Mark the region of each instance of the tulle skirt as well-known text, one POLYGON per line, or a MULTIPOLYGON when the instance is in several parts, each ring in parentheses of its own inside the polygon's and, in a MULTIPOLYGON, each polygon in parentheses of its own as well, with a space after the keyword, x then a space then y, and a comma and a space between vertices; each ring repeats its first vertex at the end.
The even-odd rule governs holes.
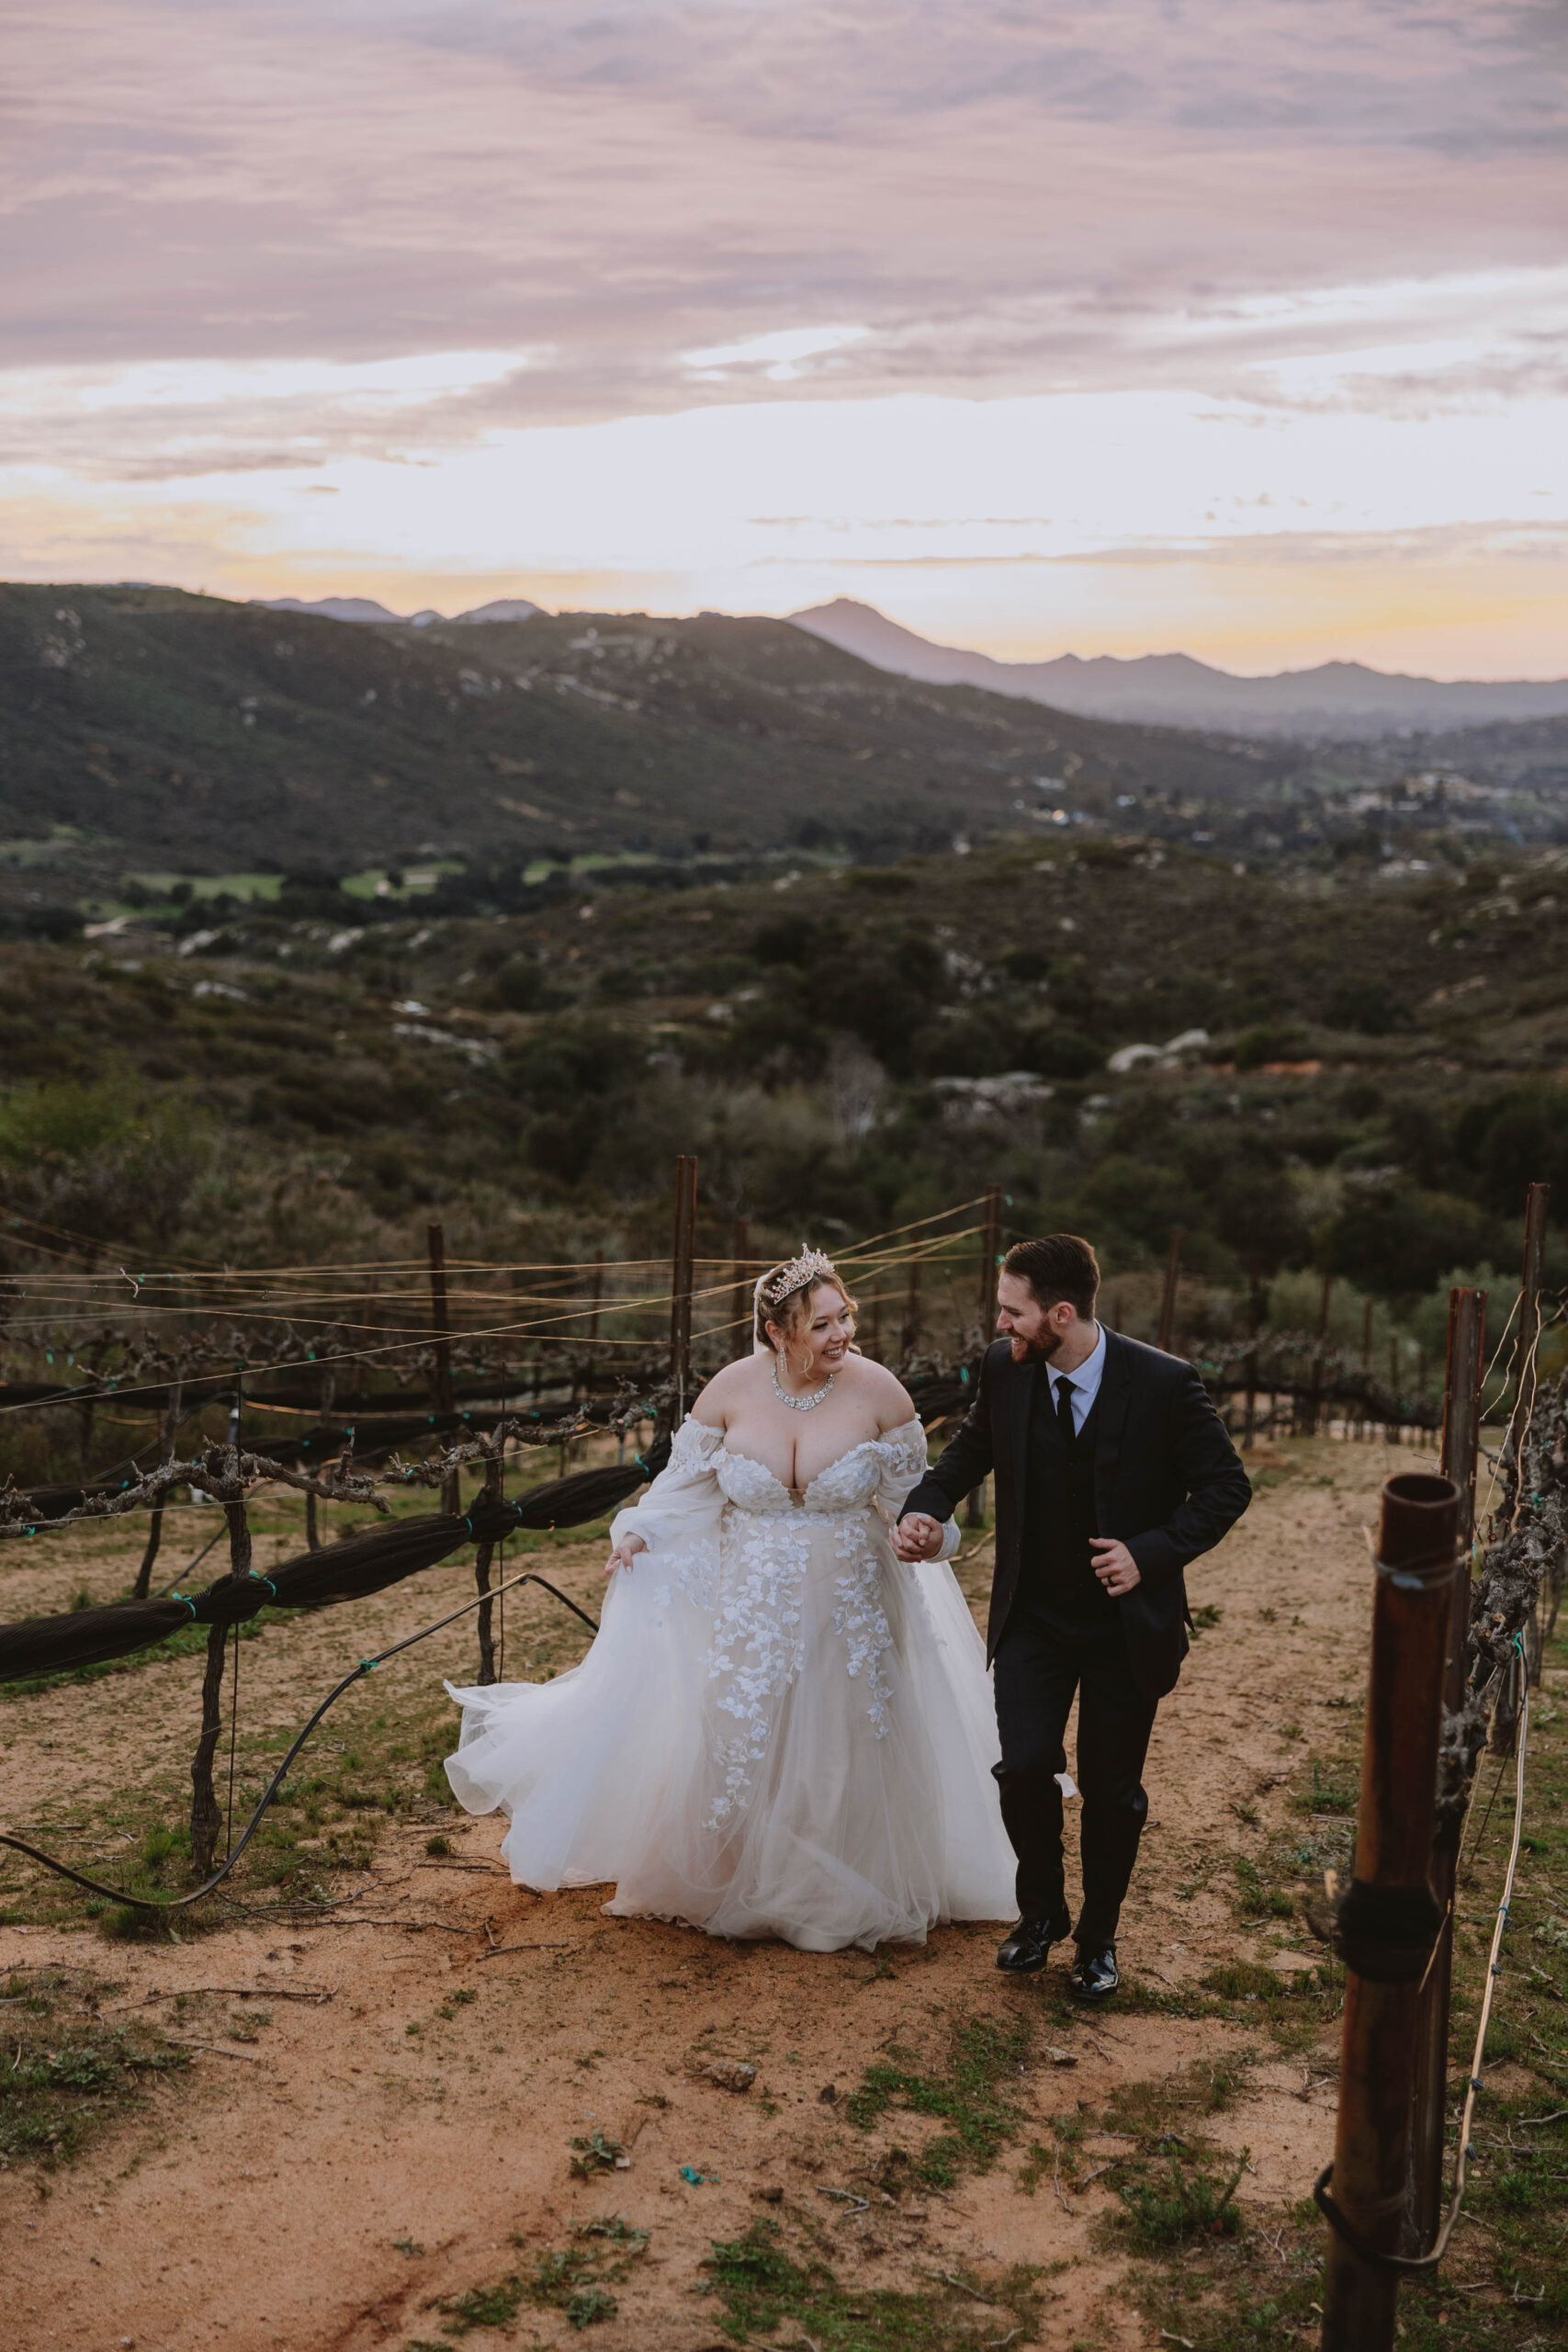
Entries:
MULTIPOLYGON (((475 1814, 500 1808, 511 1817, 502 1849, 515 1882, 541 1890, 614 1882, 608 1913, 682 1921, 723 1937, 778 1937, 810 1951, 923 1939, 939 1920, 1013 1918, 1014 1860, 1003 1829, 993 1770, 999 1750, 983 1645, 948 1566, 899 1564, 874 1518, 877 1568, 874 1642, 866 1639, 864 1610, 847 1626, 840 1521, 826 1517, 801 1533, 805 1556, 779 1600, 779 1632, 759 1704, 743 1704, 722 1655, 711 1590, 695 1599, 650 1555, 611 1580, 598 1635, 581 1665, 548 1682, 451 1690, 464 1710, 458 1747, 446 1766, 457 1802, 475 1814)), ((721 1589, 735 1548, 726 1541, 717 1571, 721 1589)))

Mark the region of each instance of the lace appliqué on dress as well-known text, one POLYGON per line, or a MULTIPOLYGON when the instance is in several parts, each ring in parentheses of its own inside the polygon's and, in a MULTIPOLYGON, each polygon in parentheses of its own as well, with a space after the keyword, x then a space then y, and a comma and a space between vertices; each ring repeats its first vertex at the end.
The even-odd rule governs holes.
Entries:
POLYGON ((716 1710, 734 1720, 737 1729, 715 1741, 714 1757, 721 1783, 705 1826, 721 1831, 745 1801, 754 1768, 765 1756, 772 1725, 772 1705, 801 1671, 804 1659, 800 1589, 809 1555, 809 1530, 791 1514, 736 1511, 727 1515, 726 1590, 714 1611, 713 1641, 701 1661, 711 1679, 724 1686, 715 1697, 716 1710))
POLYGON ((867 1520, 858 1513, 846 1519, 837 1536, 836 1549, 839 1559, 848 1564, 848 1572, 834 1581, 838 1601, 833 1619, 834 1631, 846 1644, 846 1670, 852 1679, 863 1680, 868 1698, 867 1713, 876 1737, 883 1738, 887 1731, 887 1704, 894 1693, 880 1661, 893 1643, 880 1598, 880 1567, 867 1520))

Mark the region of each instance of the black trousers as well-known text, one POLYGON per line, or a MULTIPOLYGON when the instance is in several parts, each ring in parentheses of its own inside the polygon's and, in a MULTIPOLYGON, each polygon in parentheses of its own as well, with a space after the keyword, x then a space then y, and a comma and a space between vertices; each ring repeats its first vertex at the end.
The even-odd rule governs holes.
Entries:
POLYGON ((1017 1901, 1024 1917, 1066 1916, 1062 1793, 1055 1776, 1066 1769, 1065 1733, 1075 1692, 1079 1700, 1076 1773, 1082 1799, 1080 1842, 1083 1905, 1074 1934, 1078 1944, 1095 1950, 1113 1941, 1148 1809, 1141 1778, 1157 1703, 1143 1698, 1131 1679, 1121 1624, 1080 1631, 1055 1618, 1040 1602, 1020 1597, 995 1657, 994 1685, 1002 1757, 996 1768, 1004 1824, 1018 1859, 1017 1901))

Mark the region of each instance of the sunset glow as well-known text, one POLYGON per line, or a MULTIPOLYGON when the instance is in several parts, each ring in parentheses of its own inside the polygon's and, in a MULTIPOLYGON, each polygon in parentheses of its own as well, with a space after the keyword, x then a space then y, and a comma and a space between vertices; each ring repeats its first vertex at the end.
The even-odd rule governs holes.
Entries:
POLYGON ((782 612, 843 594, 931 634, 1012 657, 1181 648, 1247 672, 1347 656, 1439 675, 1554 675, 1568 671, 1567 266, 1551 179, 1564 106, 1539 12, 1485 4, 1448 18, 1332 0, 1311 11, 1242 0, 1195 12, 1132 0, 1023 18, 1002 7, 797 9, 644 1, 619 17, 563 4, 201 8, 193 0, 67 0, 12 17, 6 363, 0 380, 7 577, 167 580, 228 595, 361 594, 401 610, 526 594, 547 605, 782 612))

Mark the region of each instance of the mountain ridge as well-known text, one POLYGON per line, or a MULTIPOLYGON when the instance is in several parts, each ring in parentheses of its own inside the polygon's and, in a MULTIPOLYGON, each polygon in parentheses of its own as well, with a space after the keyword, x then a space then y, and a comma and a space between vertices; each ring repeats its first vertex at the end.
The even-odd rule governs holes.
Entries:
POLYGON ((250 600, 263 609, 310 615, 355 625, 425 627, 443 622, 467 626, 523 621, 544 610, 530 599, 501 598, 447 617, 434 608, 423 608, 411 615, 399 615, 374 599, 352 596, 332 596, 312 600, 288 597, 250 600))
POLYGON ((1294 774, 1294 755, 1180 733, 1077 720, 1027 701, 897 680, 779 618, 535 613, 522 621, 347 624, 319 614, 149 587, 0 583, 0 820, 6 842, 38 842, 65 832, 128 863, 197 871, 315 867, 452 855, 468 862, 525 858, 550 845, 576 854, 739 854, 813 845, 884 855, 1021 827, 1044 837, 1070 822, 1111 822, 1119 798, 1238 810, 1294 774))
POLYGON ((1110 722, 1214 728, 1233 732, 1312 738, 1421 732, 1568 714, 1568 678, 1551 681, 1439 681, 1376 670, 1360 662, 1334 662, 1255 678, 1230 673, 1181 651, 1125 657, 1068 653, 1038 662, 1006 662, 981 652, 929 640, 863 602, 842 597, 790 614, 792 623, 877 667, 930 684, 974 685, 1110 722))

